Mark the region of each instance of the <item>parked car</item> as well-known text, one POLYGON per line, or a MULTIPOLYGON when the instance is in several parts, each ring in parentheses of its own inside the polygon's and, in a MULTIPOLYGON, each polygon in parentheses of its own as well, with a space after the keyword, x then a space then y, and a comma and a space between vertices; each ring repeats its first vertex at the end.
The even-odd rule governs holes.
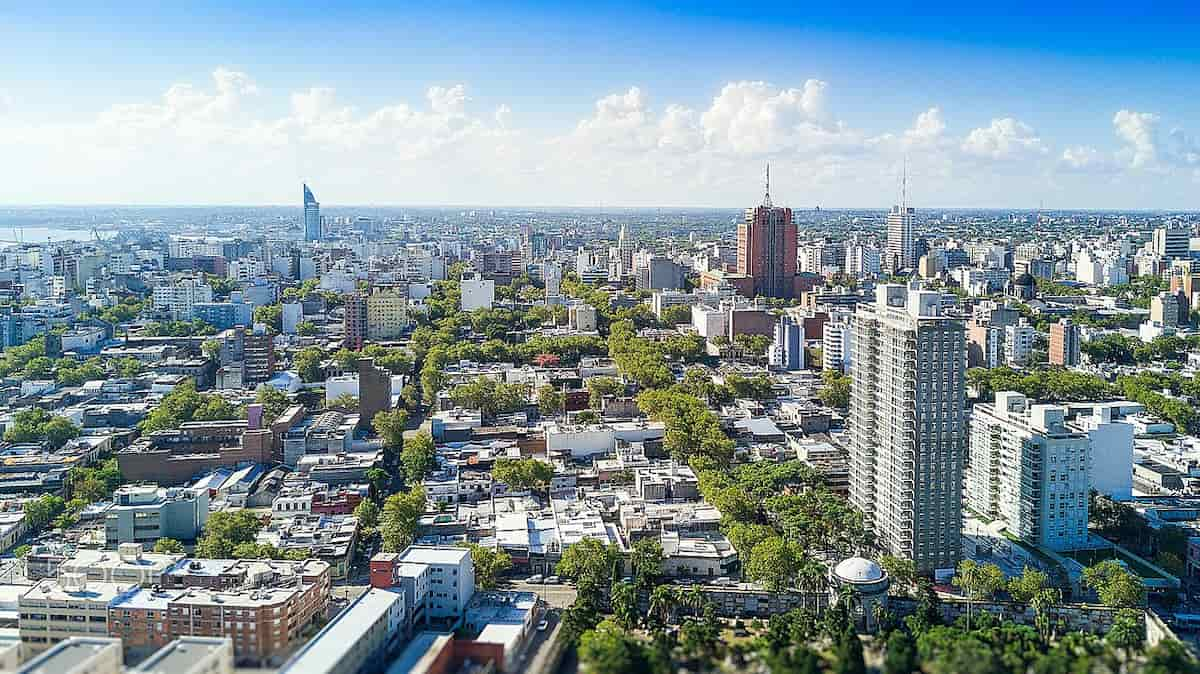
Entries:
POLYGON ((553 575, 545 578, 544 582, 547 584, 558 584, 561 582, 559 576, 553 575))
POLYGON ((528 583, 543 583, 543 576, 540 574, 536 574, 527 578, 525 582, 528 583))
POLYGON ((536 630, 540 632, 545 631, 548 627, 548 621, 544 619, 537 624, 536 630))

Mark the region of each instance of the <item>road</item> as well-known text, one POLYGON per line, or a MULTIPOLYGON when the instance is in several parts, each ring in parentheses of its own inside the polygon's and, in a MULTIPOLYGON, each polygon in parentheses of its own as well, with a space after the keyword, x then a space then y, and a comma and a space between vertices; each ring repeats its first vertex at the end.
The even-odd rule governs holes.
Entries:
POLYGON ((511 581, 503 584, 502 588, 536 593, 543 602, 552 607, 562 609, 569 607, 575 600, 577 593, 574 587, 566 584, 545 584, 527 583, 523 581, 511 581))

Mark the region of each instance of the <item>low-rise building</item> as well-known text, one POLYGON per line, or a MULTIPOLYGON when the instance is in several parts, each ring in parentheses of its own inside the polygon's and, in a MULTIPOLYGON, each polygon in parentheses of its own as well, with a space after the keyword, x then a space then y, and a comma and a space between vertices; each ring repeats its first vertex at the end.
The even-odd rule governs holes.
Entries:
POLYGON ((293 655, 280 670, 280 674, 358 674, 362 672, 380 672, 386 670, 389 656, 395 653, 405 624, 403 591, 371 588, 357 598, 293 655))
POLYGON ((208 517, 209 494, 207 490, 187 488, 162 488, 152 485, 121 486, 114 494, 113 504, 105 513, 105 532, 107 545, 114 546, 121 543, 153 543, 162 538, 170 538, 182 541, 191 541, 198 538, 208 517))

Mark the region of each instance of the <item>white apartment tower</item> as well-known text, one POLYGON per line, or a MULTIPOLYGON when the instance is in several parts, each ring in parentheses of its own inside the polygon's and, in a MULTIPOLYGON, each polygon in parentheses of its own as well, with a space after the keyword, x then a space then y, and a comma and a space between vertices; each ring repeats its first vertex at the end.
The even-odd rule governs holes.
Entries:
POLYGON ((966 452, 965 411, 965 327, 962 319, 942 314, 940 293, 894 284, 877 286, 875 304, 859 306, 853 321, 850 419, 851 501, 861 511, 878 544, 886 553, 913 560, 921 574, 955 567, 960 559, 963 466, 966 452))
POLYGON ((1052 405, 1030 405, 1025 396, 1016 392, 997 392, 994 404, 981 403, 974 406, 970 418, 970 442, 963 498, 967 506, 983 516, 1005 522, 1009 531, 1023 539, 1052 550, 1063 551, 1077 549, 1087 543, 1090 442, 1088 434, 1065 424, 1065 408, 1052 405))

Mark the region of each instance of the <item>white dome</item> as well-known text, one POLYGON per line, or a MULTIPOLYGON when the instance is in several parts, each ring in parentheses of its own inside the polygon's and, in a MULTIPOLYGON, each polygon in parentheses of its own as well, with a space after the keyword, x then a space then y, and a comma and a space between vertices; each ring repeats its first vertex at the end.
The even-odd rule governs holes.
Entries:
POLYGON ((840 562, 835 568, 834 573, 841 579, 856 583, 870 583, 880 581, 886 576, 883 570, 876 562, 860 557, 851 557, 840 562))

